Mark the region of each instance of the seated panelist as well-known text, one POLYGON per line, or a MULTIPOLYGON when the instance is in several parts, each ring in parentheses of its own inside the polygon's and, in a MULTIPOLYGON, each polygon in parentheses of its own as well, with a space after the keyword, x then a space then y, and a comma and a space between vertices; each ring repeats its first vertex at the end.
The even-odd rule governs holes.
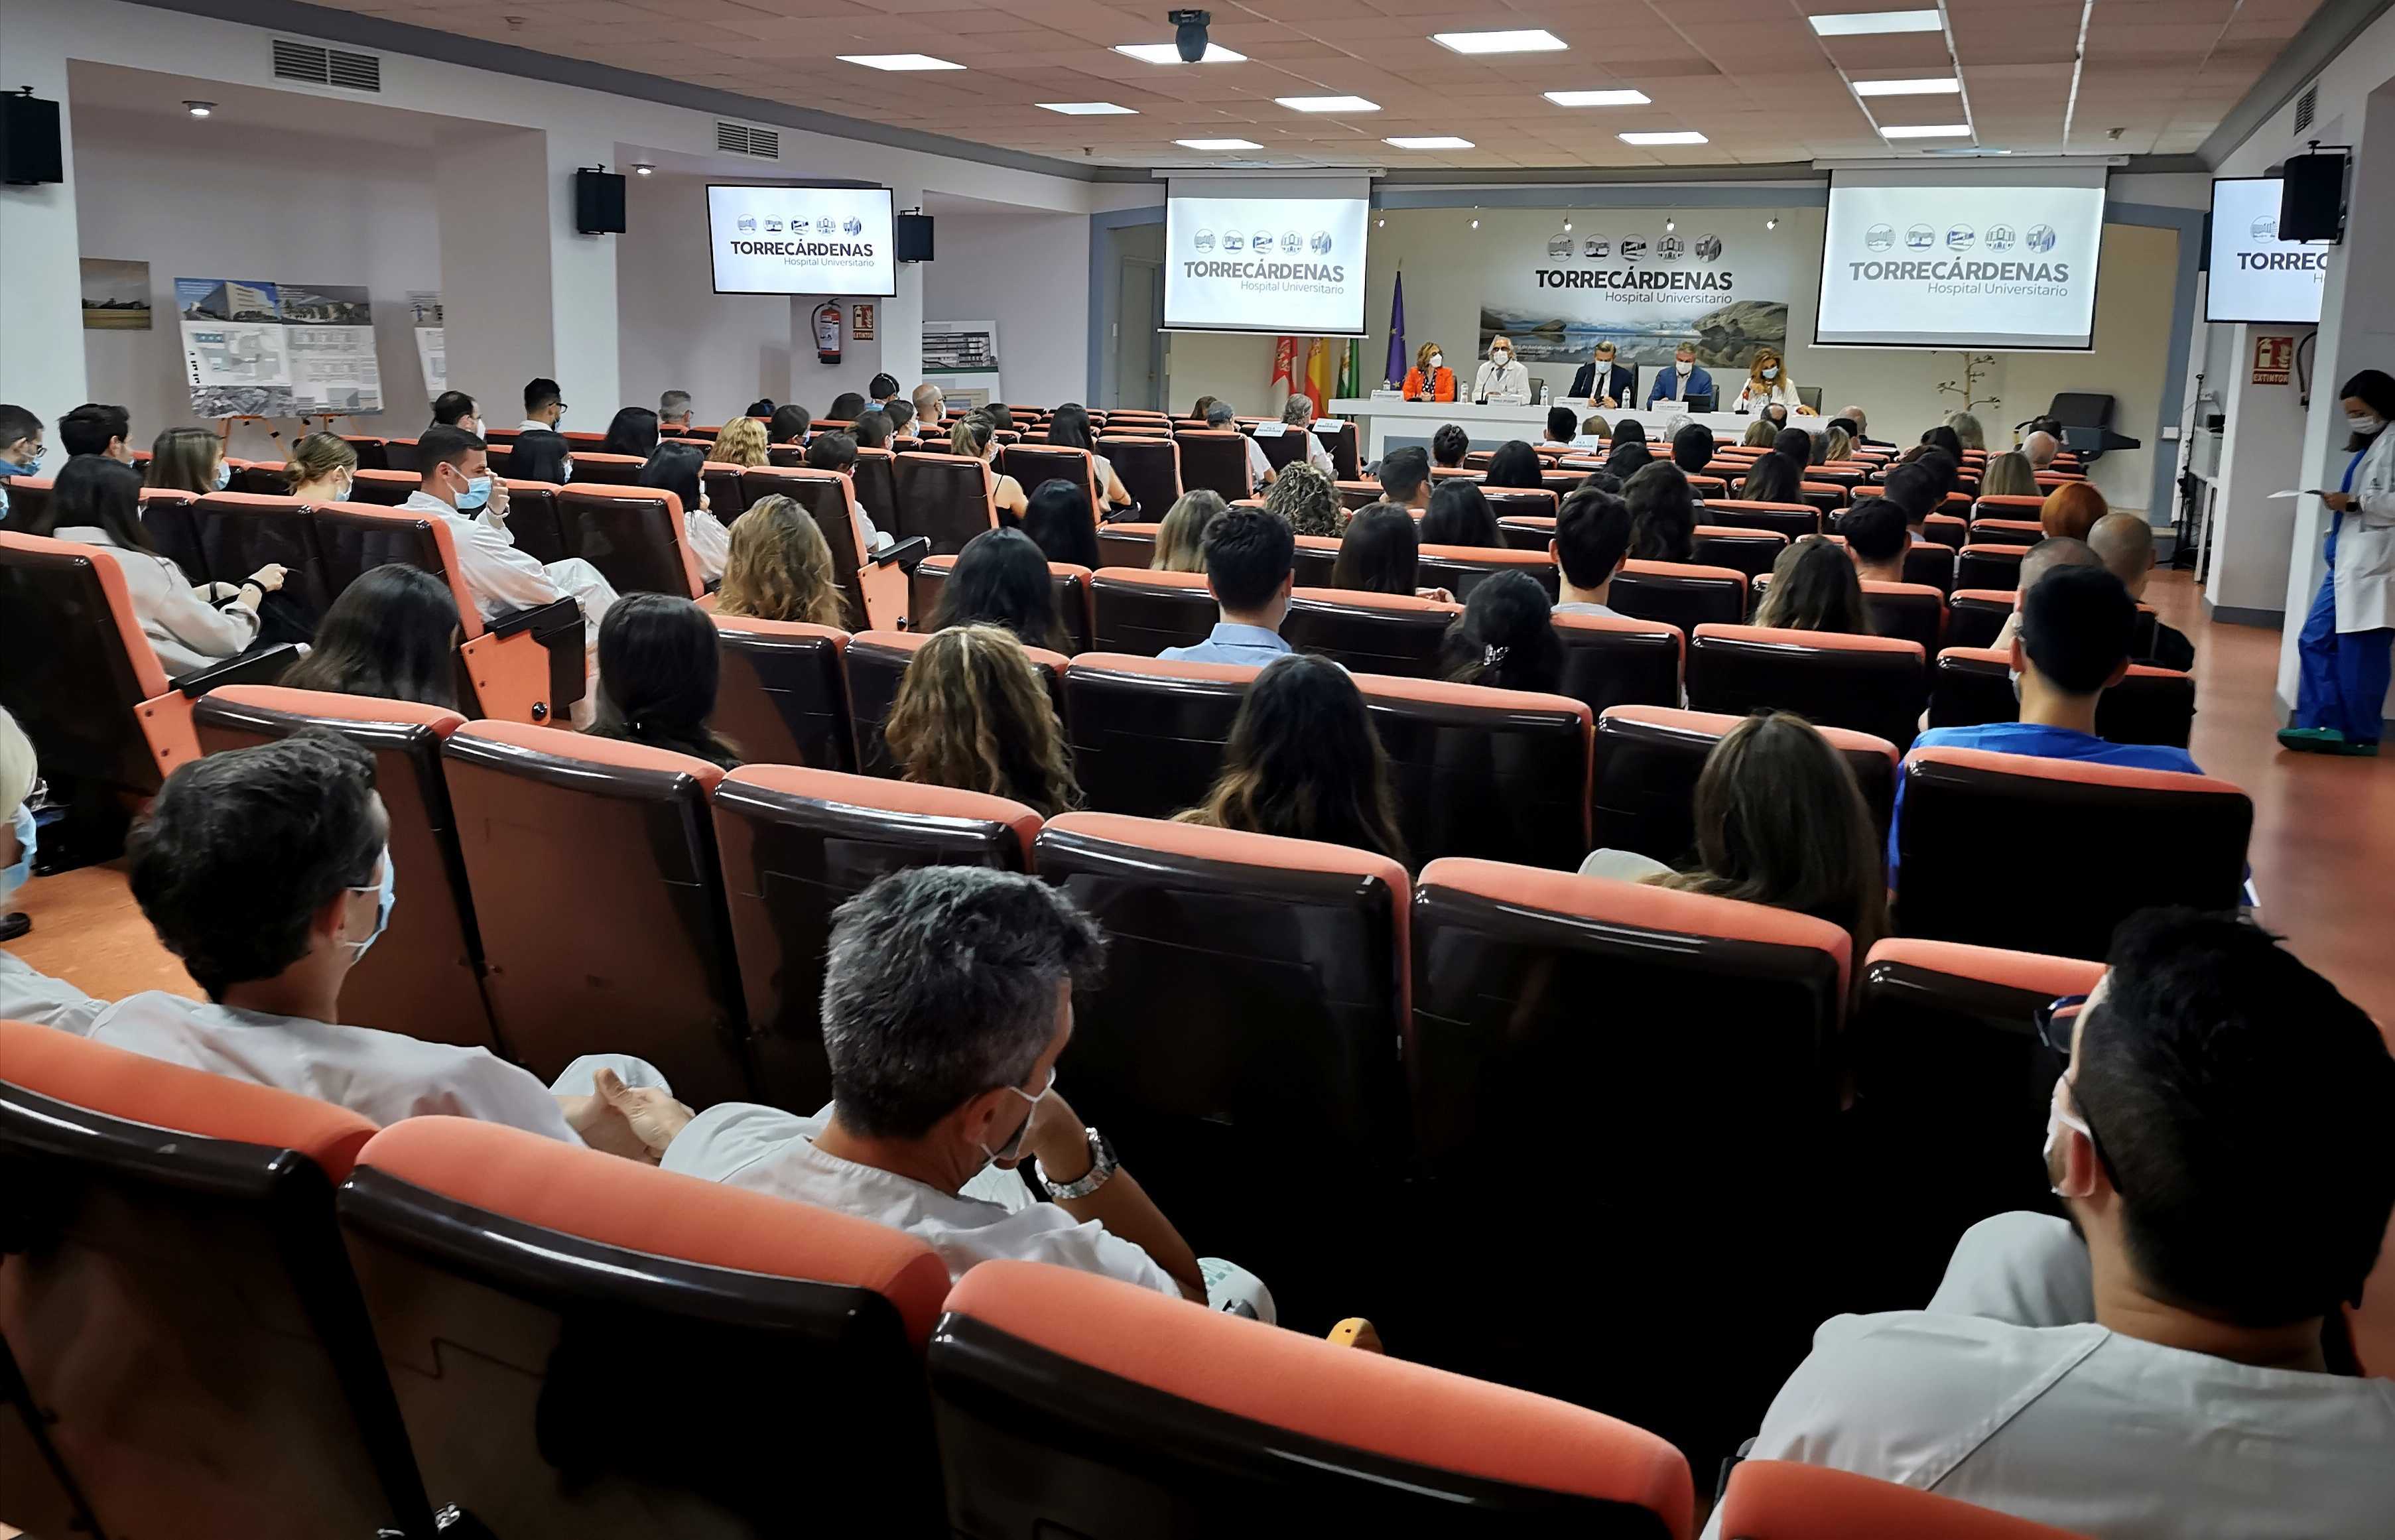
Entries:
POLYGON ((1599 408, 1617 409, 1632 397, 1635 377, 1631 369, 1616 362, 1616 345, 1608 339, 1598 342, 1594 351, 1592 363, 1582 365, 1573 377, 1568 395, 1575 400, 1586 400, 1599 408))
POLYGON ((1401 392, 1404 399, 1410 401, 1453 402, 1456 398, 1456 381, 1452 371, 1444 365, 1443 352, 1436 342, 1425 342, 1418 351, 1415 367, 1408 372, 1401 392))

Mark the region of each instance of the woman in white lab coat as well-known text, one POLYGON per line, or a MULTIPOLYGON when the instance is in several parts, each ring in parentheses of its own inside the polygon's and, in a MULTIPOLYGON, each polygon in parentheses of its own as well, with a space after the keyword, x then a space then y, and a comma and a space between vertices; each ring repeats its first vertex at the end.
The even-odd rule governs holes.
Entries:
POLYGON ((2377 755, 2395 641, 2395 432, 2387 431, 2395 416, 2395 378, 2375 369, 2358 372, 2343 386, 2341 403, 2350 432, 2340 489, 2322 496, 2333 515, 2325 548, 2327 572, 2298 637, 2299 687, 2294 724, 2277 734, 2283 746, 2303 751, 2371 756, 2377 755))
POLYGON ((1791 413, 1817 415, 1802 403, 1797 385, 1788 372, 1780 352, 1766 346, 1758 352, 1752 362, 1749 378, 1730 410, 1740 413, 1759 413, 1771 405, 1779 405, 1791 413))

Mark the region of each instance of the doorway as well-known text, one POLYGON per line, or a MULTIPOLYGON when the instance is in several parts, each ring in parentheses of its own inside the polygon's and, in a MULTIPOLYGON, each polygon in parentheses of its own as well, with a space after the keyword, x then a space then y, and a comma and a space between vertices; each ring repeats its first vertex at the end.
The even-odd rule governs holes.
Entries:
POLYGON ((1162 267, 1159 261, 1125 258, 1118 264, 1118 304, 1115 325, 1115 405, 1157 410, 1162 408, 1162 267))

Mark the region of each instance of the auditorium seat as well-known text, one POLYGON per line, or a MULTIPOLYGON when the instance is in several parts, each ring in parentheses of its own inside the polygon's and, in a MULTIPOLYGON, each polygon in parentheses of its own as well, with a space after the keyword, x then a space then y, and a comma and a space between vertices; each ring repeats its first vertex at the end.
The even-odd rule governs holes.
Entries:
POLYGON ((558 484, 506 479, 509 511, 507 518, 507 532, 516 547, 543 564, 564 559, 569 553, 557 506, 558 484))
MULTIPOLYGON (((2018 546, 2025 548, 2036 545, 2046 537, 2042 524, 2033 519, 2024 521, 1975 516, 1969 526, 1968 537, 1969 544, 1984 546, 2018 546)), ((1978 506, 1984 509, 1990 502, 2001 499, 1981 498, 1978 506)))
POLYGON ((1394 1257, 1403 1244, 1383 1227, 1405 1155, 1403 1080, 1395 1046, 1407 1027, 1406 870, 1392 859, 1344 846, 1103 813, 1071 813, 1050 820, 1032 847, 1034 870, 1072 896, 1107 934, 1106 965, 1097 987, 1076 991, 1074 1036, 1061 1075, 1077 1112, 1111 1134, 1144 1187, 1194 1244, 1251 1268, 1272 1287, 1286 1321, 1318 1333, 1342 1316, 1370 1311, 1341 1292, 1361 1256, 1394 1257), (1265 1204, 1227 1172, 1302 1168, 1335 1205, 1265 1204))
POLYGON ((1252 486, 1244 435, 1230 430, 1176 431, 1174 440, 1179 448, 1182 481, 1186 489, 1211 488, 1231 502, 1250 495, 1252 486))
POLYGON ((421 476, 414 470, 377 471, 360 470, 353 473, 350 502, 395 507, 404 503, 421 487, 421 476))
POLYGON ((1556 518, 1559 509, 1559 498, 1554 489, 1498 488, 1484 487, 1483 495, 1492 513, 1501 520, 1516 517, 1556 518))
POLYGON ((721 671, 716 705, 708 724, 736 749, 745 763, 805 765, 826 770, 853 770, 854 752, 843 657, 849 633, 827 626, 710 614, 718 633, 721 671))
POLYGON ((1924 519, 1919 527, 1920 538, 1928 542, 1945 545, 1958 551, 1967 541, 1967 519, 1934 511, 1924 519))
POLYGON ((889 448, 860 445, 849 473, 857 503, 883 532, 891 534, 893 539, 902 539, 894 525, 894 511, 898 505, 895 474, 895 452, 889 448))
POLYGON ((973 536, 999 526, 994 479, 986 464, 973 458, 942 453, 910 452, 894 457, 894 503, 889 521, 893 538, 921 538, 929 541, 931 554, 956 554, 973 536))
MULTIPOLYGON (((1592 846, 1635 851, 1671 865, 1687 866, 1695 852, 1693 809, 1696 782, 1712 750, 1743 717, 1650 705, 1623 705, 1606 710, 1595 724, 1592 784, 1592 846)), ((1883 849, 1891 816, 1898 763, 1897 747, 1884 738, 1835 726, 1819 729, 1854 772, 1883 849)))
POLYGON ((1748 581, 1746 574, 1733 567, 1628 559, 1622 564, 1609 590, 1608 606, 1623 616, 1670 624, 1687 633, 1704 624, 1739 624, 1747 611, 1748 581))
POLYGON ((1706 500, 1701 511, 1702 521, 1709 525, 1777 531, 1791 540, 1822 532, 1822 511, 1809 504, 1758 501, 1735 498, 1718 498, 1706 500))
MULTIPOLYGON (((933 632, 862 631, 853 636, 844 656, 857 770, 867 775, 898 777, 903 769, 891 756, 882 734, 911 660, 933 632)), ((1064 702, 1061 681, 1067 660, 1065 656, 1043 648, 1027 647, 1024 649, 1048 687, 1052 702, 1063 719, 1064 702)))
POLYGON ((1332 537, 1300 535, 1294 538, 1293 564, 1295 586, 1299 588, 1333 589, 1337 558, 1342 540, 1332 537))
POLYGON ((1148 570, 1154 555, 1161 521, 1144 518, 1140 520, 1100 524, 1097 537, 1100 561, 1103 567, 1126 567, 1137 570, 1148 570))
POLYGON ((1362 475, 1356 424, 1353 420, 1326 418, 1317 420, 1312 429, 1317 437, 1322 441, 1331 457, 1335 480, 1358 480, 1362 475))
POLYGON ((1580 700, 1597 715, 1617 705, 1676 706, 1681 699, 1685 638, 1676 627, 1627 617, 1555 614, 1551 620, 1565 647, 1564 670, 1557 693, 1580 700))
POLYGON ((1767 575, 1790 544, 1788 537, 1776 531, 1700 524, 1695 528, 1693 561, 1700 564, 1734 569, 1751 578, 1767 575))
MULTIPOLYGON (((393 468, 390 453, 390 441, 380 437, 344 434, 338 436, 357 456, 357 470, 385 470, 393 468)), ((408 443, 413 448, 414 441, 409 439, 408 443)))
MULTIPOLYGON (((2196 706, 2192 675, 2134 663, 2121 681, 2105 691, 2098 702, 2096 724, 2097 735, 2112 742, 2188 747, 2196 706)), ((2010 649, 1949 647, 1936 657, 1927 717, 1931 727, 1967 726, 2018 720, 2018 698, 2012 680, 2010 649)))
POLYGON ((702 463, 700 480, 708 510, 728 527, 750 506, 751 498, 742 480, 749 469, 734 463, 708 460, 702 463))
POLYGON ((920 1358, 949 1281, 946 1267, 922 1241, 865 1219, 671 1173, 492 1123, 432 1116, 409 1120, 374 1136, 338 1193, 338 1215, 388 1379, 431 1490, 504 1535, 550 1534, 605 1540, 667 1535, 761 1537, 788 1529, 794 1490, 803 1490, 810 1520, 846 1533, 925 1533, 941 1505, 920 1358), (787 1414, 794 1387, 836 1411, 794 1440, 787 1414), (624 1382, 635 1363, 670 1376, 670 1395, 655 1402, 624 1382))
POLYGON ((1958 588, 1951 594, 1947 643, 1949 648, 1992 648, 2015 608, 2018 593, 2009 590, 1970 590, 1958 588))
POLYGON ((1077 778, 1089 810, 1160 818, 1202 802, 1221 767, 1222 752, 1249 685, 1260 670, 1256 666, 1168 661, 1143 655, 1086 653, 1071 660, 1064 671, 1065 718, 1077 778))
POLYGON ((1259 425, 1248 434, 1263 451, 1267 464, 1277 472, 1293 461, 1305 458, 1307 443, 1311 435, 1306 430, 1285 431, 1282 425, 1277 422, 1269 425, 1259 425))
POLYGON ((1411 596, 1335 589, 1297 587, 1280 632, 1295 651, 1320 654, 1359 672, 1418 678, 1435 678, 1440 671, 1440 648, 1449 626, 1462 614, 1462 605, 1411 596))
POLYGON ((343 986, 343 1021, 430 1041, 483 1048, 509 1056, 495 1034, 483 991, 481 941, 442 763, 441 746, 465 721, 457 712, 413 702, 261 685, 219 685, 197 702, 193 715, 200 751, 215 753, 278 740, 311 725, 330 729, 370 751, 375 759, 375 786, 389 818, 388 843, 395 872, 404 872, 408 902, 393 906, 387 930, 351 971, 343 986))
POLYGON ((714 792, 712 816, 761 1093, 774 1105, 809 1114, 830 1100, 831 1087, 818 1015, 832 910, 889 871, 925 866, 979 866, 1014 871, 1028 870, 1031 843, 1041 822, 1030 807, 995 796, 879 777, 752 763, 730 773, 714 792))
POLYGON ((695 599, 706 591, 698 564, 684 538, 682 507, 676 493, 659 488, 577 482, 562 486, 557 496, 559 517, 568 553, 590 562, 619 593, 648 591, 695 599))
POLYGON ((1413 1029, 1405 1045, 1419 1177, 1413 1234, 1436 1240, 1416 1312, 1383 1327, 1425 1360, 1602 1406, 1672 1439, 1704 1469, 1748 1435, 1830 1307, 1812 1268, 1826 1193, 1826 1146, 1839 1101, 1837 1039, 1851 962, 1847 933, 1825 921, 1735 900, 1484 861, 1450 859, 1422 869, 1412 903, 1413 1029), (1456 1309, 1447 1259, 1468 1259, 1473 1274, 1509 1279, 1502 1309, 1456 1309), (1633 1322, 1622 1330, 1581 1330, 1566 1322, 1633 1322), (1648 1330, 1660 1321, 1702 1321, 1693 1330, 1648 1330), (1755 1286, 1754 1265, 1767 1256, 1768 1288, 1755 1286))
POLYGON ((239 584, 269 563, 287 568, 281 592, 287 614, 311 631, 336 595, 307 506, 288 496, 217 492, 203 495, 188 506, 204 573, 203 581, 239 584))
POLYGON ((653 748, 542 727, 483 721, 460 728, 443 745, 444 768, 488 966, 485 988, 498 1032, 523 1064, 548 1081, 581 1054, 606 1052, 637 1055, 663 1070, 679 1099, 695 1108, 754 1095, 743 1010, 707 799, 723 773, 707 761, 653 748))
POLYGON ((1874 629, 1879 635, 1912 641, 1921 645, 1925 656, 1934 656, 1941 644, 1946 623, 1946 604, 1943 593, 1933 586, 1910 582, 1893 583, 1864 579, 1859 583, 1874 629))
POLYGON ((0 1420, 0 1511, 47 1537, 86 1533, 59 1508, 44 1459, 28 1452, 17 1406, 40 1408, 39 1434, 106 1535, 177 1536, 177 1540, 315 1540, 327 1535, 433 1537, 433 1519, 335 1226, 333 1192, 376 1125, 331 1104, 121 1051, 56 1029, 0 1021, 0 1168, 9 1198, 0 1279, 0 1361, 19 1382, 0 1420))
POLYGON ((1954 587, 1955 548, 1935 541, 1916 541, 1905 551, 1902 566, 1903 581, 1936 588, 1941 594, 1950 592, 1954 587))
POLYGON ((1833 1468, 1786 1462, 1749 1460, 1731 1472, 1718 1516, 1720 1540, 2081 1540, 2075 1533, 1928 1492, 1833 1468))
POLYGON ((1974 543, 1964 546, 1958 552, 1955 581, 1957 588, 1991 590, 2018 591, 2020 564, 2029 548, 2018 545, 1993 545, 1974 543))
POLYGON ((1131 1284, 1035 1263, 1002 1261, 978 1266, 951 1293, 928 1358, 952 1532, 959 1535, 1130 1537, 1203 1534, 1580 1535, 1597 1540, 1688 1540, 1695 1523, 1688 1463, 1661 1439, 1603 1414, 1436 1369, 1196 1308, 1131 1284))
POLYGON ((907 617, 907 582, 902 561, 928 548, 902 540, 869 558, 859 512, 861 506, 853 480, 836 471, 773 467, 749 469, 742 473, 742 489, 751 505, 769 496, 787 496, 808 511, 826 539, 835 577, 840 584, 847 620, 860 627, 896 629, 907 617))
POLYGON ((642 456, 601 452, 577 445, 573 448, 572 462, 575 482, 623 486, 636 486, 646 462, 642 456))
MULTIPOLYGON (((1048 566, 1059 617, 1064 626, 1069 653, 1092 648, 1093 618, 1091 588, 1092 569, 1069 564, 1049 563, 1048 566)), ((938 612, 939 597, 958 558, 950 556, 930 556, 918 563, 908 578, 908 623, 911 630, 932 631, 938 612)))
POLYGON ((1701 504, 1713 499, 1728 498, 1732 492, 1727 478, 1704 473, 1687 473, 1687 478, 1691 493, 1701 504))
POLYGON ((1903 765, 1903 807, 1899 828, 1898 929, 1907 936, 2078 957, 2102 958, 2117 923, 2141 908, 2174 904, 2223 912, 2238 908, 2254 806, 2233 783, 2200 776, 1945 748, 1925 748, 1911 752, 1903 765), (2037 830, 2037 858, 2022 857, 2020 830, 2037 830), (2167 837, 2133 841, 2124 830, 2168 830, 2167 837))
POLYGON ((1080 449, 1042 445, 1021 444, 1006 445, 998 451, 997 469, 1002 473, 1013 476, 1027 495, 1050 479, 1064 479, 1073 484, 1088 497, 1093 521, 1102 506, 1103 489, 1096 485, 1094 465, 1091 453, 1080 449))
POLYGON ((1594 715, 1586 704, 1568 697, 1364 674, 1356 679, 1390 763, 1401 835, 1415 866, 1446 856, 1475 856, 1570 870, 1586 855, 1589 744, 1594 715))
POLYGON ((1219 616, 1204 574, 1105 567, 1092 574, 1091 583, 1093 617, 1092 644, 1095 650, 1153 656, 1166 648, 1194 644, 1207 639, 1219 616))
MULTIPOLYGON (((1992 522, 2004 526, 2024 524, 2040 526, 2041 538, 2043 533, 2041 521, 2044 494, 2035 496, 1991 495, 1979 497, 1975 500, 1971 520, 1975 529, 1979 524, 1992 522)), ((2034 540, 2011 542, 2035 544, 2034 540)))
POLYGON ((1552 515, 1509 515, 1499 518, 1499 529, 1509 549, 1544 552, 1555 538, 1555 517, 1552 515))
POLYGON ((1790 710, 1818 724, 1842 726, 1885 738, 1901 748, 1912 743, 1925 702, 1927 683, 1924 649, 1918 643, 1889 637, 1747 626, 1703 625, 1693 632, 1687 667, 1688 703, 1694 710, 1742 715, 1757 710, 1790 710))
POLYGON ((1497 572, 1516 571, 1528 574, 1541 583, 1552 603, 1558 591, 1559 574, 1555 562, 1544 550, 1526 551, 1504 548, 1424 544, 1419 548, 1417 580, 1422 586, 1445 588, 1462 603, 1480 581, 1497 572))
POLYGON ((1184 491, 1178 445, 1170 438, 1154 439, 1108 433, 1096 441, 1096 451, 1107 457, 1118 478, 1138 504, 1142 519, 1160 522, 1184 491))

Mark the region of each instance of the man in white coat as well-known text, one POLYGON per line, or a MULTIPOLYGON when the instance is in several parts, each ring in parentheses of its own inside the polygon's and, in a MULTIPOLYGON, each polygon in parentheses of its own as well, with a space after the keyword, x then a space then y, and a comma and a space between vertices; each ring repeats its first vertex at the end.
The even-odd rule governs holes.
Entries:
POLYGON ((429 429, 417 442, 421 486, 400 506, 402 511, 441 518, 450 529, 465 578, 482 618, 487 622, 517 611, 545 604, 570 594, 578 600, 594 638, 597 625, 617 595, 606 578, 585 559, 568 558, 545 564, 517 548, 507 527, 508 498, 504 480, 490 474, 485 442, 459 429, 429 429))
POLYGON ((2395 644, 2395 434, 2386 431, 2395 416, 2395 378, 2379 370, 2364 370, 2347 381, 2341 394, 2351 453, 2338 491, 2322 496, 2333 517, 2325 546, 2326 573, 2298 638, 2299 688, 2294 724, 2277 734, 2283 746, 2302 751, 2369 756, 2378 754, 2395 644))

